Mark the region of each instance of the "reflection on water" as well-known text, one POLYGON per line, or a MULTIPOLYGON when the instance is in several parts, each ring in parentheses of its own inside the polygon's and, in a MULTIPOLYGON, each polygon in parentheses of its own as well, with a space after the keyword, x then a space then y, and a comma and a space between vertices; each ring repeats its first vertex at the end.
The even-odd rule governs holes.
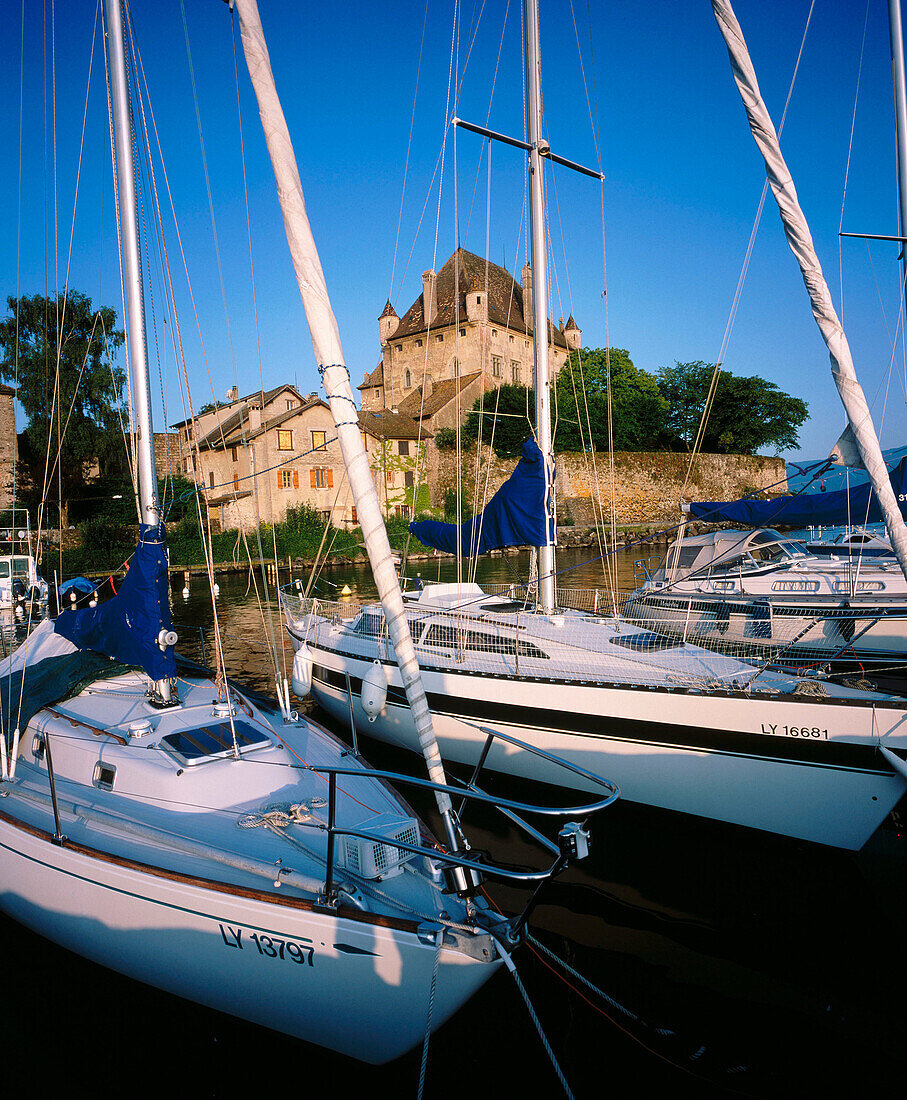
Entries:
MULTIPOLYGON (((738 1095, 757 1097, 904 1091, 901 1056, 907 1034, 907 968, 902 940, 907 862, 897 830, 885 830, 857 856, 620 802, 593 820, 591 857, 562 875, 544 892, 531 924, 535 939, 516 955, 520 976, 575 1097, 597 1099, 616 1086, 700 1097, 738 1095), (555 969, 545 949, 568 961, 577 974, 555 969)), ((145 1085, 179 1095, 240 1096, 236 1059, 265 1068, 268 1088, 385 1090, 401 1096, 416 1095, 422 1059, 418 1051, 388 1067, 366 1067, 128 981, 52 946, 6 919, 0 921, 8 958, 4 978, 14 1008, 6 1022, 11 1057, 5 1079, 26 1083, 38 1063, 48 1091, 97 1082, 98 1061, 84 1056, 97 1046, 97 1020, 110 1021, 110 1005, 124 1021, 166 1020, 167 1033, 178 1038, 177 1059, 149 1057, 147 1028, 124 1026, 102 1048, 105 1079, 142 1071, 145 1085), (54 1060, 46 1057, 48 1005, 60 1005, 67 1026, 54 1028, 54 1060)), ((564 1094, 512 979, 503 971, 431 1041, 425 1087, 426 1098, 557 1097, 564 1094)), ((210 660, 215 606, 229 675, 273 695, 273 651, 289 670, 291 655, 272 593, 259 593, 244 575, 220 575, 216 605, 199 579, 183 600, 180 582, 173 592, 173 612, 186 655, 210 660)), ((520 865, 531 858, 514 829, 480 808, 471 808, 465 822, 472 842, 520 865)), ((351 567, 324 573, 319 594, 334 599, 345 583, 359 599, 375 598, 367 569, 351 567)), ((604 586, 594 547, 558 555, 574 587, 604 586)), ((363 753, 377 766, 421 775, 419 757, 362 738, 363 753)), ((483 559, 478 581, 508 584, 529 559, 483 559)), ((451 562, 412 563, 424 580, 456 580, 451 562)), ((523 900, 514 891, 491 885, 488 892, 497 905, 513 912, 523 900)), ((630 587, 639 550, 630 550, 619 560, 619 587, 630 587)), ((495 779, 493 789, 517 799, 532 800, 528 785, 495 779)), ((433 803, 406 792, 419 813, 437 829, 433 803)))

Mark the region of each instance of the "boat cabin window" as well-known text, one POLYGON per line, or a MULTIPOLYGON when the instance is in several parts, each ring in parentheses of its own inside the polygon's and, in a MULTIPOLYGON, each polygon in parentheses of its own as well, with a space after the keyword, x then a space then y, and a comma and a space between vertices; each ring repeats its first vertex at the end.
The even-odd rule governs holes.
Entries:
POLYGON ((221 758, 231 755, 234 749, 233 732, 235 728, 236 745, 241 753, 268 746, 271 742, 265 733, 242 721, 234 721, 232 729, 229 721, 213 722, 209 724, 177 731, 162 738, 161 745, 185 765, 192 766, 217 758, 221 758))
POLYGON ((548 659, 548 655, 536 646, 525 641, 493 634, 463 629, 451 624, 434 624, 429 627, 421 641, 421 645, 439 648, 507 654, 544 659, 548 659))
POLYGON ((0 562, 0 578, 6 578, 10 577, 10 563, 7 559, 0 562))
POLYGON ((27 576, 29 572, 29 559, 26 557, 14 557, 12 560, 12 568, 14 576, 27 576))
POLYGON ((617 645, 636 652, 652 652, 680 646, 684 644, 681 638, 673 638, 649 632, 642 632, 633 634, 615 637, 610 640, 610 644, 617 645))

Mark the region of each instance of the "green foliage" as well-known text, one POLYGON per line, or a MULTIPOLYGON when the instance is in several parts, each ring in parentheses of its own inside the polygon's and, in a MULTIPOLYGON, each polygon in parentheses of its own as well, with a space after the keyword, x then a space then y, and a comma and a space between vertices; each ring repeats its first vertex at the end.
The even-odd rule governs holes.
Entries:
POLYGON ((557 376, 552 404, 556 424, 554 451, 608 450, 609 446, 608 415, 609 384, 614 449, 620 451, 655 450, 662 445, 668 406, 653 375, 635 367, 627 351, 621 348, 601 349, 585 348, 572 352, 557 376))
POLYGON ((453 450, 456 446, 457 433, 453 428, 445 427, 438 430, 434 436, 434 442, 437 449, 443 451, 453 450))
MULTIPOLYGON (((809 416, 806 402, 782 392, 776 384, 757 376, 739 377, 722 371, 716 383, 711 407, 699 449, 706 453, 753 454, 770 447, 777 453, 798 446, 798 430, 809 416)), ((670 404, 666 427, 688 451, 696 437, 715 368, 713 364, 698 361, 662 368, 658 374, 659 389, 670 404)))
POLYGON ((88 296, 71 290, 67 297, 47 298, 38 294, 6 299, 10 314, 0 322, 0 378, 16 384, 19 400, 28 419, 22 458, 33 483, 40 488, 44 482, 45 455, 61 456, 52 476, 55 486, 59 476, 64 501, 85 495, 85 476, 94 460, 99 462, 102 475, 124 474, 126 457, 120 424, 126 372, 114 363, 116 351, 124 341, 123 333, 116 329, 117 315, 111 307, 94 308, 88 296))
POLYGON ((485 394, 483 398, 477 398, 466 419, 462 434, 464 439, 477 440, 481 429, 482 441, 492 446, 498 457, 517 457, 521 454, 523 443, 532 436, 531 423, 534 418, 535 399, 533 390, 521 385, 506 384, 485 394))

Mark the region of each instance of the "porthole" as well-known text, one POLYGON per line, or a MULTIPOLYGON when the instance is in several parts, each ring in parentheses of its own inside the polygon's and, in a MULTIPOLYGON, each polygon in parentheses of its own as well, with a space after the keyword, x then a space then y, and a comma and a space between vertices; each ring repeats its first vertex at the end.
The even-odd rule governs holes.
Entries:
POLYGON ((93 785, 103 790, 112 790, 114 786, 116 771, 115 766, 98 761, 95 765, 92 780, 93 785))

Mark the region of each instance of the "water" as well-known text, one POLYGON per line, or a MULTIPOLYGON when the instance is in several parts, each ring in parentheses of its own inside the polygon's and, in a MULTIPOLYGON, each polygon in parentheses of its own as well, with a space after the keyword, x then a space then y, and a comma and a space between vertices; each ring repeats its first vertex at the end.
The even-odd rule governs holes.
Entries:
MULTIPOLYGON (((617 1009, 572 976, 565 979, 532 944, 517 956, 520 975, 575 1097, 599 1097, 615 1090, 765 1097, 904 1090, 901 1055, 907 1035, 906 964, 901 933, 907 905, 907 840, 887 827, 857 856, 619 802, 594 820, 592 855, 548 887, 531 923, 534 936, 620 1005, 617 1009)), ((45 1092, 117 1094, 138 1079, 147 1091, 179 1096, 245 1097, 260 1091, 376 1090, 402 1097, 418 1095, 419 1051, 387 1067, 370 1068, 134 983, 55 947, 12 922, 0 919, 5 952, 4 1081, 34 1087, 38 1071, 45 1092)), ((503 971, 431 1040, 424 1095, 428 1097, 558 1097, 564 1094, 512 979, 503 971)), ((245 577, 221 575, 217 610, 230 674, 259 690, 273 690, 262 613, 245 577)), ((526 856, 521 842, 496 819, 474 811, 466 822, 472 842, 516 863, 526 856)), ((174 617, 191 652, 195 627, 211 625, 212 605, 203 584, 194 580, 187 601, 174 589, 174 617)), ((373 592, 367 570, 345 569, 324 574, 322 593, 331 595, 345 583, 365 597, 373 592)), ((376 766, 418 771, 418 758, 363 739, 363 750, 376 766)), ((480 580, 511 580, 510 565, 525 568, 524 559, 489 559, 480 580)), ((576 587, 603 583, 596 565, 576 569, 576 587)), ((496 887, 494 896, 505 908, 518 906, 518 895, 496 887)), ((623 555, 619 576, 631 579, 636 550, 623 555)), ((581 563, 595 554, 578 550, 559 559, 566 565, 581 563)), ((527 788, 510 782, 499 789, 515 797, 527 796, 527 788)), ((432 804, 416 807, 434 825, 432 804)), ((433 580, 422 562, 412 568, 433 580)), ((278 649, 291 653, 276 630, 278 649)))

